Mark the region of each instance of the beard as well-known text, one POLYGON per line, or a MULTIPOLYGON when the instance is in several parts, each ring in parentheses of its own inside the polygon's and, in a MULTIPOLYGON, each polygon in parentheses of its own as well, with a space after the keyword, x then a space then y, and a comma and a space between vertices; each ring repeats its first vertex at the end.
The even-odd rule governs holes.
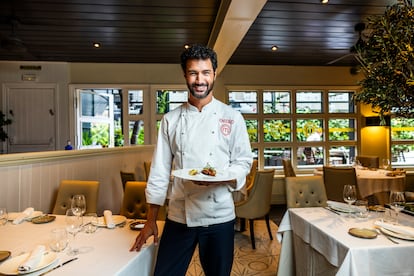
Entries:
POLYGON ((210 85, 206 83, 200 84, 191 83, 193 84, 186 83, 192 96, 198 99, 203 99, 207 97, 211 92, 212 91, 214 86, 214 82, 210 85), (200 94, 196 92, 196 91, 198 87, 205 87, 206 89, 204 93, 200 94))

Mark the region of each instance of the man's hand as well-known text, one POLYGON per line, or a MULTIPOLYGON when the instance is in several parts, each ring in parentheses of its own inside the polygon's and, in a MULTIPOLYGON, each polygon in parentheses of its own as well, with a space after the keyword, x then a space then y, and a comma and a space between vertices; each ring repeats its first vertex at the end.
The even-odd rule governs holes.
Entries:
POLYGON ((140 251, 142 247, 150 236, 154 236, 154 244, 157 245, 158 243, 158 227, 156 221, 157 220, 147 220, 143 228, 138 235, 133 245, 130 249, 130 251, 140 251))

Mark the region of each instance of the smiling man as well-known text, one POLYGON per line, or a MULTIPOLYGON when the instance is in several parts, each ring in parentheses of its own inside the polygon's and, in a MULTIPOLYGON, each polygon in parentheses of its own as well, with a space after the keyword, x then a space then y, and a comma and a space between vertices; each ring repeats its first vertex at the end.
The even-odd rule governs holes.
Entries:
POLYGON ((232 191, 241 189, 245 183, 246 176, 250 170, 252 159, 252 153, 244 120, 241 114, 213 97, 213 90, 217 66, 217 57, 213 49, 200 45, 194 45, 181 54, 181 64, 189 91, 188 102, 165 115, 161 122, 156 149, 154 154, 146 191, 147 201, 150 205, 147 222, 130 249, 138 251, 150 236, 154 236, 154 241, 158 244, 158 231, 156 220, 159 208, 168 200, 168 213, 159 247, 154 275, 185 275, 196 247, 198 244, 200 260, 206 276, 230 275, 233 261, 234 239, 234 225, 235 215, 232 191), (230 175, 231 180, 209 182, 200 180, 194 181, 175 177, 172 183, 170 183, 171 170, 202 168, 207 164, 218 171, 224 171, 230 175))

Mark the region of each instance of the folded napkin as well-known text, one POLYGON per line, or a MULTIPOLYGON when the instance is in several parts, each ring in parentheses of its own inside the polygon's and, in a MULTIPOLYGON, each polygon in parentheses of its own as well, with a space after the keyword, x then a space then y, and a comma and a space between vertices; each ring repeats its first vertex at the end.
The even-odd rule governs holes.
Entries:
POLYGON ((38 245, 31 253, 27 259, 21 264, 18 267, 18 271, 21 272, 28 272, 31 270, 36 268, 39 264, 41 260, 46 249, 44 245, 38 245))
POLYGON ((414 237, 414 228, 412 227, 401 225, 397 225, 380 221, 375 221, 375 225, 376 225, 383 228, 393 232, 407 236, 414 237))
POLYGON ((28 208, 27 208, 19 215, 13 220, 13 224, 19 224, 28 218, 33 214, 34 210, 34 208, 30 207, 28 208))
POLYGON ((110 210, 105 210, 104 213, 104 218, 107 228, 115 228, 115 223, 113 222, 112 213, 110 210))

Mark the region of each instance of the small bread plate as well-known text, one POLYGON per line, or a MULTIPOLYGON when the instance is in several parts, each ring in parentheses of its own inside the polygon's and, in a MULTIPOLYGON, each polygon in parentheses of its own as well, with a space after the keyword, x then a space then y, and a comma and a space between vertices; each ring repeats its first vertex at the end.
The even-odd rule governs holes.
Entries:
POLYGON ((11 254, 11 252, 9 251, 0 251, 0 262, 1 262, 7 259, 11 254))
POLYGON ((379 227, 380 231, 385 235, 391 236, 400 239, 405 240, 414 241, 414 236, 405 235, 400 233, 395 232, 382 227, 379 227))
POLYGON ((144 227, 146 220, 136 220, 129 224, 131 230, 139 231, 144 227))
POLYGON ((42 216, 35 217, 32 219, 31 220, 32 223, 37 224, 42 224, 51 222, 55 220, 56 218, 56 216, 50 215, 40 215, 42 216))
POLYGON ((370 239, 376 238, 378 234, 376 230, 375 229, 363 228, 350 228, 348 232, 350 235, 361 238, 370 239))
MULTIPOLYGON (((12 212, 8 213, 8 220, 11 221, 12 221, 19 217, 22 213, 23 212, 12 212)), ((34 211, 31 215, 26 218, 25 220, 30 220, 36 217, 43 215, 43 212, 41 211, 34 211)))
POLYGON ((215 182, 228 181, 233 180, 236 178, 234 176, 230 175, 230 173, 226 171, 220 170, 216 170, 216 174, 215 176, 205 175, 201 173, 201 172, 203 168, 186 168, 188 169, 174 170, 172 173, 173 176, 183 179, 188 180, 196 181, 215 182), (194 175, 190 175, 190 171, 191 171, 196 169, 198 173, 194 175))
MULTIPOLYGON (((113 215, 112 218, 113 222, 115 225, 119 225, 126 222, 126 217, 121 215, 113 215)), ((107 225, 105 221, 104 217, 99 217, 97 222, 92 223, 96 226, 101 227, 107 227, 107 225)))
POLYGON ((12 258, 7 260, 0 265, 0 274, 9 275, 19 275, 31 273, 42 269, 50 265, 56 260, 57 256, 58 255, 54 252, 50 251, 45 251, 37 267, 34 268, 29 271, 25 272, 19 272, 18 269, 19 265, 21 265, 30 255, 30 253, 26 253, 12 258))

